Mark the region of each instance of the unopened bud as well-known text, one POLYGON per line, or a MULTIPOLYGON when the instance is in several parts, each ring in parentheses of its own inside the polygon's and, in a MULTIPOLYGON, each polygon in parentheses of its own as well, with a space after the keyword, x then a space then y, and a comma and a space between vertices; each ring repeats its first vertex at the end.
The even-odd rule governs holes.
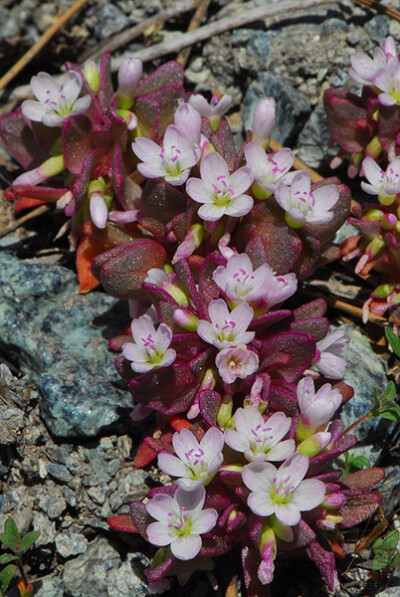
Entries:
POLYGON ((85 62, 83 69, 83 73, 86 80, 93 92, 96 93, 100 90, 100 76, 98 66, 94 60, 89 60, 85 62))
POLYGON ((273 128, 275 124, 276 112, 276 104, 274 98, 270 97, 265 97, 260 100, 256 108, 253 120, 252 129, 252 141, 257 141, 266 149, 273 128))
POLYGON ((53 176, 60 174, 65 168, 65 163, 62 155, 58 155, 50 158, 44 162, 39 167, 24 173, 15 179, 13 185, 36 185, 53 176))
POLYGON ((181 327, 187 330, 192 332, 196 332, 197 328, 197 324, 199 320, 189 309, 176 309, 173 314, 174 321, 181 327))
POLYGON ((385 213, 383 217, 381 223, 382 226, 384 230, 390 230, 394 229, 398 221, 396 215, 391 213, 385 213))
POLYGON ((320 432, 315 434, 314 434, 306 439, 298 445, 297 450, 299 452, 306 455, 310 459, 318 454, 328 445, 331 440, 331 434, 328 432, 320 432))
POLYGON ((189 229, 185 236, 183 240, 179 245, 172 259, 172 264, 176 263, 181 259, 186 259, 191 256, 196 249, 200 246, 203 240, 204 234, 204 228, 202 224, 193 224, 189 229))
POLYGON ((142 62, 138 59, 130 57, 124 60, 121 65, 118 72, 118 101, 120 108, 129 109, 132 107, 134 100, 134 94, 138 83, 142 75, 143 69, 142 62))
POLYGON ((222 429, 226 428, 231 418, 233 405, 232 398, 231 396, 225 396, 223 401, 218 411, 217 416, 217 425, 222 429))

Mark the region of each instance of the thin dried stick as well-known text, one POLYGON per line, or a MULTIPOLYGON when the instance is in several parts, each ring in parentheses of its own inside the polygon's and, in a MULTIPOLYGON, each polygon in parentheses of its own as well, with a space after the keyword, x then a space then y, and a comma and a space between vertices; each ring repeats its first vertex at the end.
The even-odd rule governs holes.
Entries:
MULTIPOLYGON (((313 291, 308 288, 301 288, 300 291, 303 295, 308 296, 312 298, 320 297, 324 298, 329 305, 330 306, 355 317, 362 320, 363 318, 363 312, 362 308, 356 306, 339 299, 337 299, 332 296, 313 291)), ((369 322, 379 325, 388 321, 383 317, 370 312, 369 313, 368 322, 369 322)))
POLYGON ((399 21, 400 21, 400 12, 392 8, 384 6, 385 5, 379 4, 374 0, 353 0, 354 3, 376 10, 399 21))
MULTIPOLYGON (((312 169, 299 159, 295 158, 293 166, 297 170, 306 170, 310 174, 311 182, 316 183, 324 179, 323 177, 316 172, 316 171, 312 169)), ((271 137, 269 144, 270 148, 275 152, 279 151, 284 148, 271 137)))
POLYGON ((39 39, 13 66, 0 80, 0 91, 6 87, 10 82, 34 57, 48 42, 54 35, 71 17, 74 14, 82 8, 87 1, 88 0, 77 0, 70 8, 57 18, 57 19, 42 35, 39 39))
MULTIPOLYGON (((274 17, 282 13, 286 16, 294 11, 307 9, 326 4, 337 4, 332 0, 296 0, 294 1, 287 1, 272 5, 264 5, 255 7, 216 21, 199 28, 199 29, 182 34, 160 43, 133 53, 133 57, 139 58, 144 62, 153 60, 167 54, 178 52, 184 48, 229 30, 240 27, 258 20, 274 17)), ((124 57, 115 59, 112 66, 113 70, 117 71, 124 57)))
MULTIPOLYGON (((206 15, 209 6, 212 0, 200 0, 196 10, 189 24, 188 28, 188 32, 193 31, 199 27, 202 21, 206 15)), ((191 51, 191 45, 180 51, 176 61, 185 66, 190 55, 191 51)))
POLYGON ((96 48, 84 53, 80 59, 81 63, 89 58, 95 60, 100 57, 104 51, 114 51, 119 48, 126 45, 138 37, 151 27, 157 25, 161 25, 168 20, 192 9, 198 4, 198 0, 192 0, 189 2, 178 3, 163 11, 143 21, 139 24, 129 29, 116 34, 96 46, 96 48))
POLYGON ((13 232, 28 221, 29 221, 35 218, 49 210, 49 207, 46 205, 41 205, 32 211, 18 219, 13 225, 4 230, 0 231, 0 238, 4 237, 10 233, 13 232))
POLYGON ((238 584, 237 582, 238 578, 236 574, 232 579, 226 590, 225 597, 238 597, 238 584))

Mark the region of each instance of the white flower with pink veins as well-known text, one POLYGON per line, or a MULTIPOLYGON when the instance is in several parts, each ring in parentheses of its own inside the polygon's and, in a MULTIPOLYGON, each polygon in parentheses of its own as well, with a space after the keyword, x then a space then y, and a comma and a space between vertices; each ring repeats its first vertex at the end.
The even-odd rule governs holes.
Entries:
POLYGON ((201 178, 189 178, 186 185, 186 191, 192 200, 202 204, 198 211, 199 217, 206 221, 213 222, 217 221, 225 215, 236 217, 240 217, 247 214, 253 206, 253 198, 245 193, 250 187, 253 180, 253 176, 248 168, 243 167, 230 174, 227 163, 221 155, 214 151, 204 155, 200 165, 200 172, 201 178))
POLYGON ((132 145, 132 150, 141 161, 137 167, 139 172, 145 177, 150 178, 164 178, 164 180, 174 186, 179 186, 185 183, 189 175, 191 168, 197 163, 200 158, 201 153, 200 146, 186 137, 176 125, 169 125, 165 132, 162 146, 145 137, 137 137, 132 145))
POLYGON ((151 318, 147 315, 143 315, 132 321, 131 329, 134 342, 128 342, 123 344, 122 351, 124 357, 131 362, 131 368, 138 373, 144 373, 157 368, 170 366, 175 360, 176 356, 176 351, 169 347, 172 340, 172 330, 162 322, 156 330, 151 318))
POLYGON ((209 305, 209 314, 211 322, 204 320, 198 321, 197 328, 198 335, 206 342, 213 345, 219 349, 223 349, 242 344, 247 344, 253 340, 255 332, 246 331, 254 316, 254 310, 246 303, 242 303, 237 306, 230 312, 227 305, 223 299, 217 299, 211 301, 209 305))
POLYGON ((253 513, 261 517, 266 517, 274 514, 280 523, 291 527, 296 525, 301 521, 301 511, 309 511, 321 504, 324 498, 326 489, 324 483, 316 479, 309 479, 303 480, 309 468, 309 460, 307 456, 296 452, 278 468, 269 463, 263 462, 255 462, 245 466, 242 471, 242 479, 251 492, 248 498, 248 504, 253 513))
POLYGON ((78 72, 74 71, 69 71, 66 75, 62 86, 51 76, 45 72, 41 72, 36 76, 32 77, 31 82, 31 88, 38 101, 32 100, 25 100, 21 107, 23 115, 31 121, 41 122, 46 126, 51 127, 60 126, 67 117, 84 113, 89 108, 91 101, 90 95, 79 97, 82 87, 82 78, 78 72))
POLYGON ((218 266, 213 273, 213 278, 215 282, 228 299, 236 303, 243 302, 259 301, 262 300, 266 306, 271 307, 282 302, 294 294, 297 288, 297 277, 293 272, 279 277, 267 263, 263 264, 254 270, 251 260, 247 254, 233 254, 228 260, 226 266, 218 266))

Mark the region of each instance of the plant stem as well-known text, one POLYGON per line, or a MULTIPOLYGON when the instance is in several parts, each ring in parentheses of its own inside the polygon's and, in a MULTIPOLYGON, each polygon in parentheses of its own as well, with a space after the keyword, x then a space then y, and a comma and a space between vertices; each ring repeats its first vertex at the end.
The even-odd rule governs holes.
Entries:
POLYGON ((26 587, 29 583, 28 579, 24 570, 22 562, 22 559, 20 558, 17 563, 18 569, 21 576, 26 585, 26 587))
POLYGON ((352 423, 343 433, 343 435, 347 434, 351 431, 357 426, 365 421, 369 418, 371 417, 371 411, 369 411, 359 419, 352 423))

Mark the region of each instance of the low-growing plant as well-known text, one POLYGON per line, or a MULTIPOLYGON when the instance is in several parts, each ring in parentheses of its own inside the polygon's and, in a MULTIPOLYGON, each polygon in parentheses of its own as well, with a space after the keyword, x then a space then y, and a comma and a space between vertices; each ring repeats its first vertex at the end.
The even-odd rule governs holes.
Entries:
MULTIPOLYGON (((242 147, 237 148, 226 115, 232 101, 229 96, 206 98, 184 92, 182 68, 169 62, 141 81, 142 65, 127 58, 119 69, 117 89, 112 82, 107 54, 99 66, 91 62, 81 70, 70 65, 63 86, 42 72, 30 82, 37 101, 27 100, 21 109, 0 119, 0 132, 9 151, 25 169, 5 195, 16 200, 16 210, 48 202, 64 215, 77 251, 77 268, 82 292, 101 282, 107 293, 130 302, 131 324, 110 345, 119 352, 115 367, 129 386, 135 405, 132 417, 136 420, 150 418, 148 429, 137 451, 135 465, 142 468, 155 460, 172 484, 153 489, 145 502, 133 502, 129 516, 113 517, 109 524, 117 529, 138 533, 157 549, 147 574, 152 591, 167 589, 172 576, 183 585, 195 570, 213 570, 215 558, 237 547, 241 552, 244 583, 249 595, 268 595, 277 559, 305 555, 317 565, 331 590, 339 587, 335 559, 346 554, 343 530, 370 517, 381 502, 375 487, 385 475, 382 469, 369 467, 344 474, 332 464, 358 442, 336 413, 354 391, 342 381, 346 363, 341 354, 349 341, 341 331, 330 333, 325 300, 318 299, 305 304, 296 295, 298 281, 311 275, 317 266, 337 258, 341 251, 328 243, 349 214, 350 192, 336 177, 312 185, 308 171, 293 171, 294 155, 288 147, 274 153, 268 148, 275 119, 275 100, 261 99, 242 147)), ((375 404, 374 414, 394 413, 392 387, 375 404)))
POLYGON ((332 165, 337 167, 345 155, 350 158, 348 173, 353 178, 359 173, 368 180, 361 182, 361 188, 367 195, 361 206, 354 202, 349 222, 358 229, 359 234, 350 237, 343 244, 343 254, 346 261, 357 257, 355 272, 365 278, 369 278, 372 271, 378 272, 381 279, 364 305, 364 321, 368 319, 369 311, 382 316, 387 310, 396 327, 400 324, 400 282, 399 278, 400 248, 400 226, 398 218, 400 214, 400 102, 399 98, 400 80, 399 57, 393 37, 388 37, 383 45, 375 48, 372 58, 362 52, 356 52, 351 58, 350 77, 363 87, 361 97, 342 89, 330 89, 325 92, 324 100, 331 138, 341 146, 340 157, 333 159, 332 165))
POLYGON ((5 523, 3 533, 0 534, 0 541, 9 552, 4 553, 0 555, 0 565, 6 565, 0 572, 0 593, 1 597, 6 597, 6 592, 15 574, 18 572, 21 577, 17 583, 21 597, 31 597, 33 594, 33 584, 30 583, 25 572, 23 562, 23 556, 35 542, 39 535, 38 531, 33 531, 29 532, 23 536, 20 535, 16 523, 12 518, 8 518, 5 523))

